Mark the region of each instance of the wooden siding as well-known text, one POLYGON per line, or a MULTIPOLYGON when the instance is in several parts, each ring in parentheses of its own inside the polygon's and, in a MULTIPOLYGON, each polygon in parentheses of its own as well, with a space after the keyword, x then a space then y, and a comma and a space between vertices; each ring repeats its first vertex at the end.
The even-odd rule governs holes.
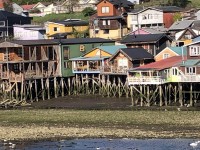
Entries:
POLYGON ((171 50, 171 49, 167 47, 168 48, 166 48, 160 52, 160 53, 155 56, 155 61, 159 61, 163 59, 164 59, 164 54, 168 54, 170 56, 168 57, 177 56, 179 55, 177 54, 171 50))
POLYGON ((112 5, 109 1, 105 0, 102 0, 97 6, 97 15, 100 16, 112 16, 116 15, 116 9, 113 5, 113 3, 112 5), (102 13, 102 7, 109 7, 109 12, 107 13, 102 13))
POLYGON ((112 55, 108 53, 97 48, 93 50, 84 56, 85 57, 91 57, 100 56, 98 55, 96 55, 99 50, 100 52, 100 54, 102 57, 109 57, 112 55))

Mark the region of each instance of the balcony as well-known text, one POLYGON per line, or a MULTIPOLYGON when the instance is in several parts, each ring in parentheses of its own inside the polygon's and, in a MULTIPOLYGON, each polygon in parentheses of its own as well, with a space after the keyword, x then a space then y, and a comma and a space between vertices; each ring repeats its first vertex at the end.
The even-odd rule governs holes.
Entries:
POLYGON ((104 74, 122 74, 126 75, 127 74, 127 70, 128 70, 127 66, 116 67, 112 66, 105 66, 101 67, 101 73, 104 74))
POLYGON ((166 79, 162 78, 164 77, 158 76, 150 76, 152 77, 146 76, 142 76, 144 77, 128 77, 128 84, 131 85, 140 85, 155 84, 163 84, 167 82, 166 79))

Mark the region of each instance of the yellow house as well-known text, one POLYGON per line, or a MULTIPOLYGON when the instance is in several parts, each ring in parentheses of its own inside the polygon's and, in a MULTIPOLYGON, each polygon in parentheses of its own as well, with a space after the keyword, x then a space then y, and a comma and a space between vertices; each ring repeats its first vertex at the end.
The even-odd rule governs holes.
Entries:
POLYGON ((68 20, 53 22, 46 22, 45 25, 46 31, 46 35, 48 39, 63 38, 71 38, 82 37, 86 37, 88 33, 89 23, 86 21, 85 21, 78 19, 66 19, 68 20))
POLYGON ((170 57, 176 56, 180 56, 184 55, 182 56, 186 55, 187 52, 185 47, 167 47, 164 49, 159 53, 155 56, 155 61, 159 61, 170 57))

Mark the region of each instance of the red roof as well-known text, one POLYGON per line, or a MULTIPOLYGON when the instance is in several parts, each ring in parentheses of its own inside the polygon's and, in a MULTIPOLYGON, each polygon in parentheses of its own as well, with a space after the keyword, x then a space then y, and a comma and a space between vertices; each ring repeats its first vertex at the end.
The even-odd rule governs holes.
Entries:
POLYGON ((172 67, 182 62, 182 56, 172 56, 174 57, 170 57, 166 59, 161 60, 156 62, 150 63, 146 65, 141 66, 136 68, 136 70, 139 69, 150 69, 161 70, 172 67))
POLYGON ((25 10, 29 10, 33 8, 36 4, 31 4, 29 5, 21 5, 21 7, 25 10))

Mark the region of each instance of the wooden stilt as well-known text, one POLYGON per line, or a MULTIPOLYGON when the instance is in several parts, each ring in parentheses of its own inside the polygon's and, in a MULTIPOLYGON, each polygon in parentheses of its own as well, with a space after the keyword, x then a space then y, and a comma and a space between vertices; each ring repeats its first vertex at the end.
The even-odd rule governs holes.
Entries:
POLYGON ((44 85, 43 78, 41 78, 41 84, 42 96, 42 100, 45 100, 45 98, 44 85))
POLYGON ((63 80, 65 79, 61 78, 61 90, 62 88, 61 94, 62 98, 64 95, 64 81, 63 80))
POLYGON ((162 95, 162 87, 163 86, 159 85, 159 90, 160 102, 160 106, 163 106, 162 95))
POLYGON ((150 96, 149 85, 147 85, 147 106, 150 106, 150 96))
POLYGON ((193 106, 194 102, 193 104, 193 86, 191 82, 190 85, 190 106, 193 106))
POLYGON ((38 100, 38 90, 37 87, 38 89, 37 84, 37 80, 35 78, 35 97, 37 102, 38 100))
POLYGON ((57 97, 57 84, 56 77, 54 77, 54 95, 56 99, 57 97))
POLYGON ((179 83, 179 102, 180 106, 183 106, 183 100, 182 87, 182 83, 179 83))
POLYGON ((50 99, 50 93, 49 82, 49 78, 47 78, 46 81, 47 94, 47 99, 50 99))
POLYGON ((134 104, 133 91, 133 87, 132 86, 130 87, 131 91, 130 93, 131 97, 131 105, 134 106, 136 104, 134 104))
MULTIPOLYGON (((143 106, 143 96, 140 95, 140 106, 143 106)), ((143 90, 142 85, 140 85, 140 91, 142 95, 143 90)))

